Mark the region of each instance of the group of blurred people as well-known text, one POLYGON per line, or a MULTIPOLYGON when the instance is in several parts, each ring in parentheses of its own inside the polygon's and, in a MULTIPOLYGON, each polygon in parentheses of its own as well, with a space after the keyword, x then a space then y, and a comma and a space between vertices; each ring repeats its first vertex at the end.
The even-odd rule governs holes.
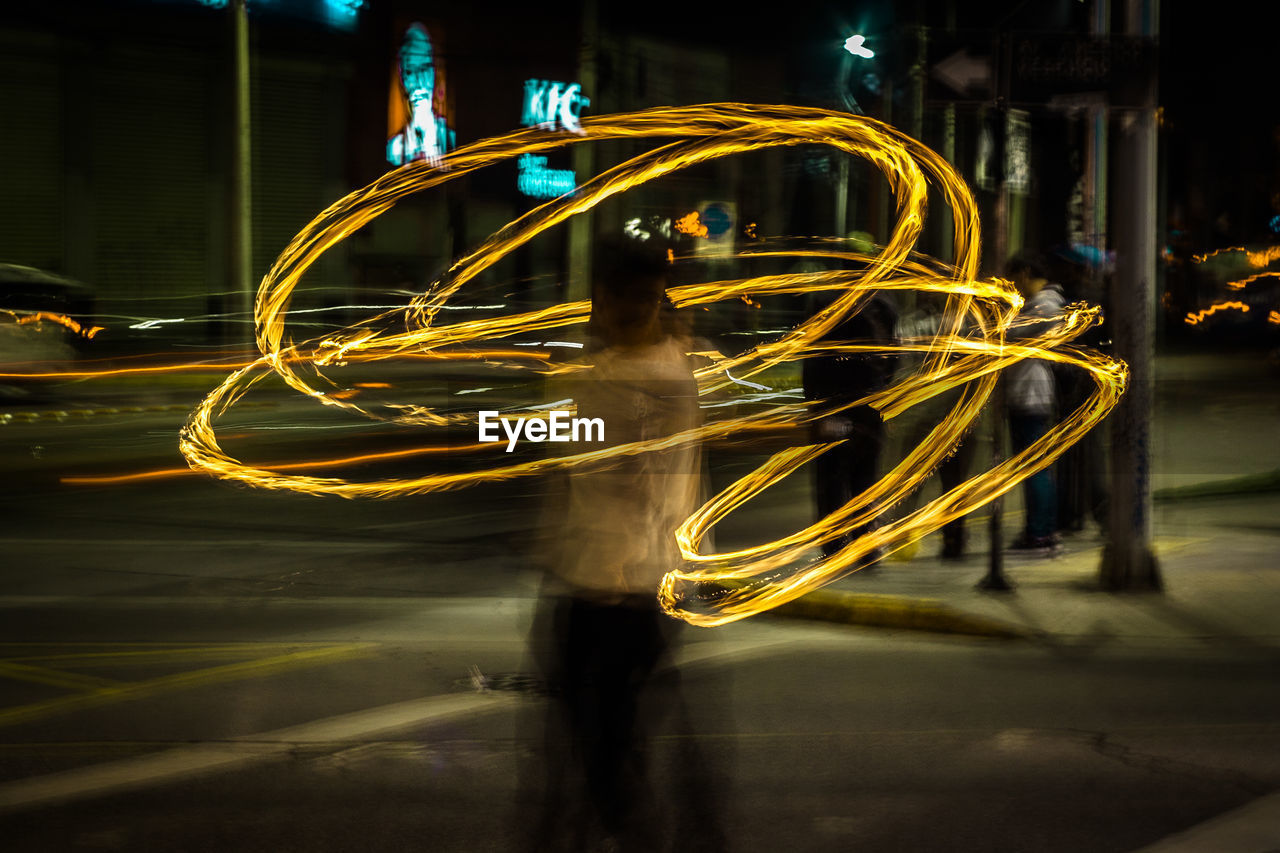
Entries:
MULTIPOLYGON (((539 771, 524 776, 522 830, 533 850, 724 850, 723 789, 693 734, 674 656, 683 624, 661 612, 655 595, 664 574, 683 565, 673 532, 707 498, 701 447, 688 440, 654 451, 625 454, 567 476, 555 505, 556 532, 545 555, 546 571, 531 647, 548 694, 539 771), (654 730, 677 734, 676 785, 655 786, 650 770, 654 730)), ((690 333, 666 295, 667 257, 633 239, 603 247, 593 288, 586 354, 590 369, 572 391, 580 416, 605 420, 605 447, 689 433, 702 423, 690 333)), ((828 333, 827 340, 873 343, 873 352, 832 352, 804 360, 803 387, 812 412, 811 440, 834 445, 815 468, 814 515, 823 519, 876 483, 887 441, 881 412, 860 401, 893 383, 902 361, 894 351, 900 326, 897 306, 888 294, 876 293, 828 333)), ((1100 523, 1105 519, 1094 452, 1086 447, 1087 458, 1064 462, 1084 500, 1060 500, 1059 472, 1047 468, 1024 481, 1025 524, 1009 548, 1048 556, 1060 550, 1059 529, 1081 526, 1087 509, 1100 523)), ((1087 391, 1043 360, 1023 360, 1004 376, 1011 453, 1017 453, 1043 438, 1064 408, 1077 406, 1087 391)), ((1044 256, 1023 251, 1008 261, 1006 273, 1026 301, 1008 334, 1013 341, 1034 338, 1058 322, 1068 297, 1044 256)), ((968 478, 976 437, 969 435, 939 470, 944 492, 968 478)), ((957 518, 944 527, 941 557, 955 559, 966 554, 965 519, 957 518)), ((872 528, 875 521, 822 544, 829 558, 872 528)), ((870 570, 882 555, 872 552, 857 569, 870 570)))
MULTIPOLYGON (((855 341, 874 344, 880 352, 826 354, 804 361, 803 382, 806 399, 819 408, 812 432, 814 442, 845 440, 823 456, 822 464, 814 467, 814 498, 817 517, 825 517, 874 484, 883 473, 881 459, 888 443, 883 420, 874 406, 849 404, 890 387, 904 359, 892 354, 906 326, 909 336, 932 336, 940 327, 942 302, 923 294, 911 319, 900 318, 892 293, 877 292, 853 315, 826 335, 828 341, 855 341)), ((1022 490, 1025 513, 1022 529, 1007 545, 1008 550, 1038 556, 1054 556, 1062 551, 1061 533, 1082 531, 1089 517, 1104 531, 1107 524, 1107 503, 1100 436, 1092 432, 1053 465, 1025 478, 1022 490)), ((1088 377, 1081 371, 1039 359, 1023 359, 1004 372, 1002 417, 1007 419, 1010 455, 1019 453, 1041 440, 1061 417, 1084 403, 1091 389, 1088 377)), ((1067 302, 1097 300, 1089 268, 1066 254, 1022 250, 1009 259, 1003 271, 1025 301, 1006 337, 1013 342, 1026 341, 1046 333, 1060 322, 1067 302)), ((942 493, 959 486, 970 476, 977 436, 969 434, 939 466, 937 471, 942 493)), ((949 561, 966 557, 969 543, 964 517, 951 520, 942 529, 940 557, 949 561)), ((910 445, 925 440, 931 424, 928 414, 905 428, 910 445)), ((874 522, 822 546, 828 557, 873 526, 874 522)), ((886 508, 885 516, 901 516, 916 508, 919 496, 914 494, 902 507, 886 508)), ((940 396, 942 406, 951 406, 957 391, 940 396)), ((875 556, 862 569, 875 568, 875 556)))

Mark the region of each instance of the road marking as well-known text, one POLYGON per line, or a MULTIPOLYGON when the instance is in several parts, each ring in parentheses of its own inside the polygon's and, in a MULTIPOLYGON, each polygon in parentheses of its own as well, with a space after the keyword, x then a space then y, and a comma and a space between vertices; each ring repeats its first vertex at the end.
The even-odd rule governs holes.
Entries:
MULTIPOLYGON (((327 550, 336 548, 366 550, 381 543, 376 540, 328 540, 302 539, 296 540, 231 538, 225 539, 104 539, 78 539, 73 543, 77 548, 92 547, 167 548, 197 547, 218 548, 230 547, 259 549, 266 548, 312 549, 327 550)), ((67 538, 46 538, 2 537, 0 541, 6 548, 23 547, 52 547, 65 548, 69 545, 67 538)), ((403 543, 394 542, 381 544, 398 545, 403 543)))
MULTIPOLYGON (((248 678, 261 677, 297 667, 328 663, 369 654, 376 646, 371 643, 348 643, 344 644, 326 644, 250 660, 176 673, 140 681, 115 683, 84 677, 85 681, 77 684, 77 675, 50 670, 43 670, 52 674, 46 685, 85 690, 79 693, 0 710, 0 727, 27 722, 54 714, 87 709, 117 702, 151 696, 168 691, 186 689, 248 678), (66 676, 68 684, 52 684, 58 676, 66 676)), ((13 675, 0 668, 0 677, 13 675)), ((21 673, 23 665, 17 664, 17 671, 21 673)))
MULTIPOLYGON (((338 747, 352 741, 383 737, 398 732, 512 707, 521 699, 517 694, 496 692, 467 692, 409 700, 216 743, 206 743, 0 784, 0 812, 9 812, 127 791, 287 757, 301 745, 338 747)), ((769 631, 763 639, 729 644, 720 640, 690 644, 679 657, 681 665, 703 665, 713 662, 726 662, 792 649, 800 643, 769 631)))
POLYGON ((387 734, 425 724, 441 722, 463 716, 469 717, 512 703, 513 695, 468 693, 412 700, 220 743, 201 744, 0 785, 0 811, 10 811, 143 787, 287 756, 300 744, 319 744, 350 741, 355 738, 387 734))
POLYGON ((1280 793, 1265 796, 1234 810, 1143 848, 1135 853, 1202 853, 1207 850, 1216 853, 1274 853, 1280 845, 1280 793))
POLYGON ((13 660, 0 660, 0 679, 10 679, 35 683, 53 687, 76 690, 95 690, 110 687, 118 683, 112 680, 35 666, 13 660))

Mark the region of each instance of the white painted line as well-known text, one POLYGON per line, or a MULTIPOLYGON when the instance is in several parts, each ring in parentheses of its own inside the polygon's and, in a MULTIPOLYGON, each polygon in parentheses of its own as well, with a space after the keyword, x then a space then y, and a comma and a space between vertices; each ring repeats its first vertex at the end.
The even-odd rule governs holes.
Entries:
POLYGON ((1272 853, 1280 848, 1280 792, 1256 800, 1246 805, 1141 849, 1135 853, 1247 853, 1272 853))
MULTIPOLYGON (((512 707, 519 694, 487 692, 450 694, 396 703, 218 743, 202 744, 0 784, 0 813, 58 804, 89 797, 102 796, 180 780, 207 773, 232 769, 288 756, 300 744, 325 744, 374 738, 421 726, 512 707)), ((764 638, 737 643, 712 641, 689 644, 678 657, 681 666, 721 662, 776 652, 795 646, 794 640, 778 639, 778 632, 767 632, 764 638)))
POLYGON ((298 744, 330 742, 385 735, 421 725, 441 722, 463 716, 469 717, 511 704, 516 694, 466 693, 412 700, 219 743, 203 744, 12 782, 0 786, 0 813, 130 790, 166 782, 173 782, 201 774, 244 766, 288 755, 298 744))

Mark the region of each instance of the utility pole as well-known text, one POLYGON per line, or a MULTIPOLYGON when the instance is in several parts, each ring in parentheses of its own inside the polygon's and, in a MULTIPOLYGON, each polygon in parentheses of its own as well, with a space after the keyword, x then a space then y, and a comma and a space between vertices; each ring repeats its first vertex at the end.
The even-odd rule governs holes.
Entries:
MULTIPOLYGON (((582 301, 590 299, 591 291, 593 231, 593 213, 585 212, 572 217, 568 223, 568 271, 565 301, 582 301)), ((582 91, 600 103, 600 96, 597 90, 597 49, 599 33, 597 0, 585 0, 583 7, 579 48, 578 82, 582 91)), ((594 144, 577 144, 572 147, 572 159, 574 174, 584 181, 594 177, 594 144)))
MULTIPOLYGON (((1008 252, 1009 196, 1007 159, 1008 129, 1008 94, 1010 82, 1010 64, 1007 60, 1009 39, 1003 34, 998 37, 993 62, 994 83, 993 89, 996 94, 996 122, 994 162, 997 173, 993 250, 998 264, 1003 265, 1008 252)), ((1003 497, 996 497, 989 505, 989 538, 990 542, 988 572, 977 585, 980 590, 999 592, 1013 591, 1014 586, 1003 573, 1003 497)), ((1002 378, 997 384, 991 399, 991 469, 995 468, 1004 461, 1004 451, 1007 417, 1005 406, 1005 384, 1002 378)))
MULTIPOLYGON (((1111 416, 1112 466, 1109 539, 1100 568, 1100 585, 1109 590, 1160 590, 1162 583, 1152 544, 1152 502, 1150 472, 1150 427, 1153 404, 1154 344, 1153 336, 1157 250, 1156 217, 1157 198, 1156 68, 1153 61, 1141 70, 1142 79, 1132 81, 1137 88, 1134 105, 1116 109, 1116 171, 1127 183, 1123 191, 1114 193, 1113 224, 1117 262, 1111 290, 1113 334, 1116 355, 1128 364, 1130 372, 1129 388, 1111 416)), ((1151 0, 1125 0, 1125 35, 1153 41, 1158 33, 1157 4, 1151 0)))
MULTIPOLYGON (((251 116, 247 0, 235 0, 231 5, 234 34, 234 144, 231 216, 231 282, 233 293, 230 303, 233 316, 253 318, 255 296, 252 275, 251 116)), ((250 324, 248 338, 251 343, 254 338, 253 329, 250 324)), ((236 343, 240 343, 241 335, 235 335, 236 343)))

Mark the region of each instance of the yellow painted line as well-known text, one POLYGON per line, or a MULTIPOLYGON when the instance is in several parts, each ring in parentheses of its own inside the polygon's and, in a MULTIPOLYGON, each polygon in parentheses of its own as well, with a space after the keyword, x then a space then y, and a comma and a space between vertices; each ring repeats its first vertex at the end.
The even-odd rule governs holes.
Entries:
MULTIPOLYGON (((52 662, 72 666, 102 666, 139 664, 144 665, 158 660, 188 662, 219 660, 259 656, 270 651, 284 652, 298 650, 301 644, 291 643, 257 644, 253 643, 237 643, 222 645, 204 645, 152 648, 126 648, 109 651, 48 654, 23 654, 9 657, 4 659, 15 662, 52 662)), ((28 649, 33 647, 24 644, 14 644, 28 649)))
POLYGON ((167 692, 268 675, 297 667, 328 663, 369 654, 376 646, 370 643, 337 645, 305 650, 242 662, 167 675, 143 681, 100 687, 89 692, 15 707, 0 711, 0 726, 13 725, 56 714, 76 711, 167 692))
POLYGON ((10 679, 31 682, 53 687, 75 690, 93 690, 112 687, 120 683, 109 679, 64 672, 17 662, 0 660, 0 679, 10 679))

